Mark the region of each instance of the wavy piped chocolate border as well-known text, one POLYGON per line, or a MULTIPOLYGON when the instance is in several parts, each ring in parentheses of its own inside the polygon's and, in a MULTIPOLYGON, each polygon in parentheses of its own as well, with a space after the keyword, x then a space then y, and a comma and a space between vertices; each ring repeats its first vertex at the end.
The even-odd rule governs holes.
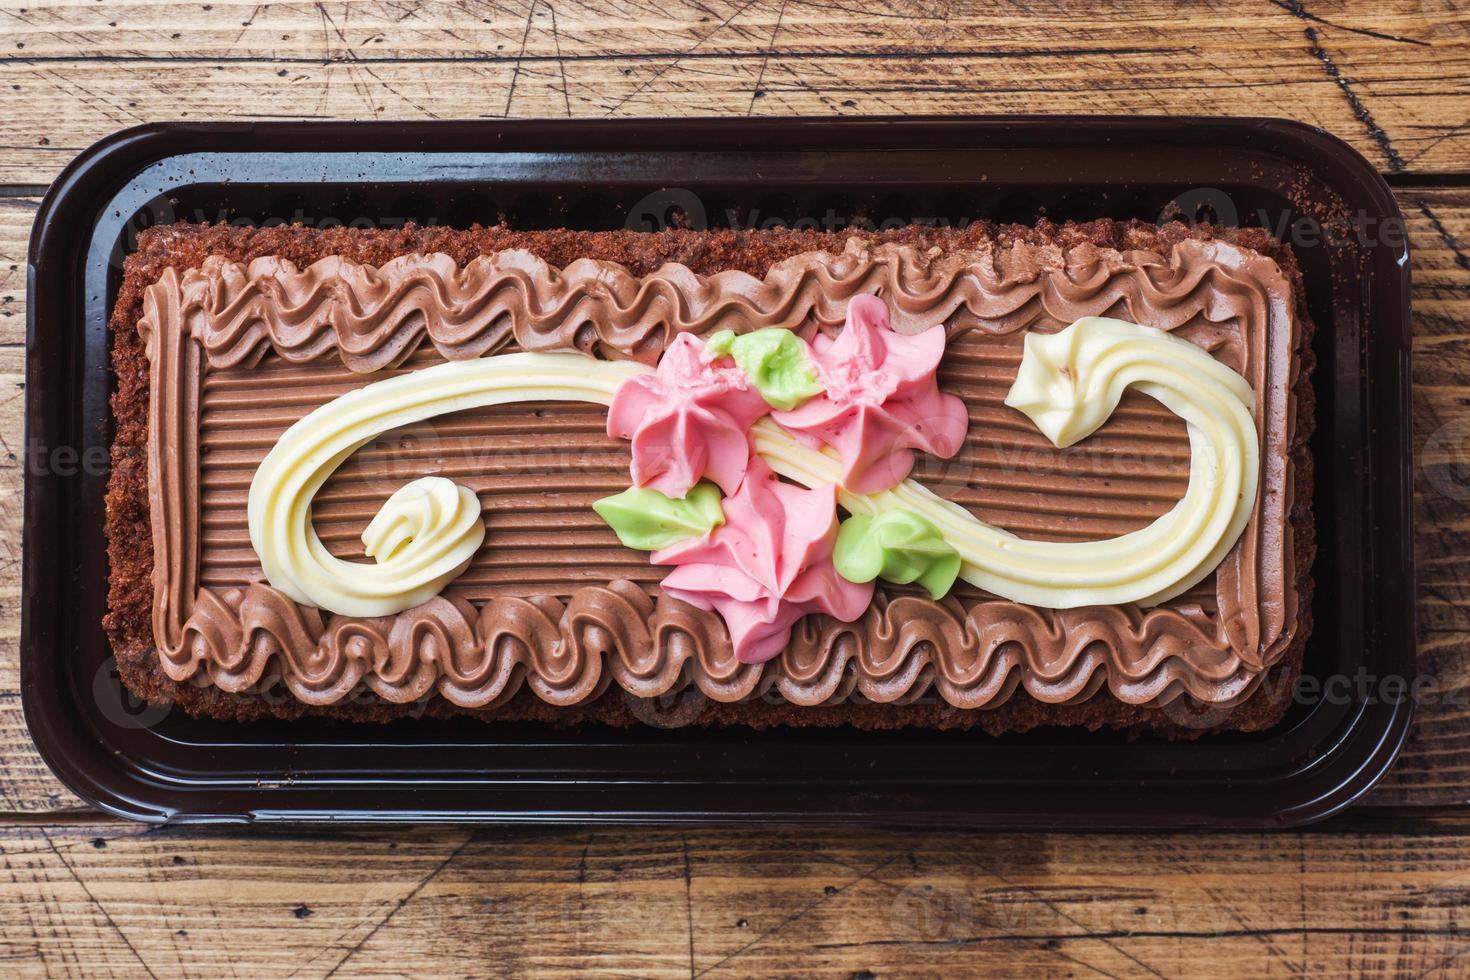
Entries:
POLYGON ((775 690, 791 703, 808 706, 841 702, 856 692, 872 702, 908 701, 933 686, 951 706, 974 709, 1005 699, 1019 683, 1037 699, 1068 704, 1088 698, 1105 683, 1114 696, 1130 703, 1151 703, 1175 685, 1200 700, 1232 700, 1249 690, 1257 674, 1218 646, 1213 620, 1199 610, 1111 608, 1049 612, 1002 601, 981 602, 967 609, 957 601, 936 602, 914 596, 882 597, 855 624, 812 616, 797 629, 787 650, 769 666, 739 663, 720 618, 664 594, 653 600, 633 582, 579 588, 566 603, 550 597, 499 597, 480 606, 441 596, 398 616, 371 620, 325 615, 260 582, 222 594, 202 589, 179 644, 164 653, 164 672, 179 682, 202 677, 225 692, 254 691, 276 671, 293 696, 307 705, 334 705, 362 684, 390 703, 409 703, 434 693, 463 708, 489 709, 509 701, 525 684, 550 705, 570 706, 600 695, 611 681, 637 697, 656 697, 691 683, 714 702, 742 701, 775 690))
POLYGON ((153 628, 164 671, 171 678, 243 693, 279 681, 305 704, 333 705, 363 685, 392 704, 436 694, 463 708, 494 708, 528 685, 546 703, 570 706, 598 696, 612 681, 637 696, 654 696, 691 683, 716 701, 738 701, 775 690, 796 705, 831 704, 857 694, 876 702, 907 702, 932 689, 957 708, 996 706, 1021 687, 1041 702, 1075 703, 1106 687, 1120 702, 1155 705, 1186 693, 1203 702, 1239 700, 1290 644, 1296 600, 1289 515, 1296 332, 1289 287, 1273 261, 1219 242, 1181 242, 1169 257, 1080 247, 1042 261, 990 249, 935 255, 900 246, 853 243, 842 253, 806 253, 776 264, 762 280, 736 271, 701 277, 676 264, 639 279, 613 263, 580 260, 558 271, 526 252, 497 252, 460 267, 447 256, 405 256, 373 268, 330 257, 302 270, 271 256, 244 265, 212 259, 180 276, 170 270, 147 292, 139 330, 146 342, 154 379, 149 428, 150 500, 155 554, 153 628), (1241 323, 1208 343, 1243 345, 1234 355, 1256 391, 1266 467, 1258 513, 1217 574, 1218 614, 1195 608, 1040 610, 1009 602, 883 598, 855 625, 811 617, 800 625, 786 654, 764 666, 738 664, 719 619, 662 595, 656 602, 629 582, 580 589, 570 599, 497 597, 479 606, 444 597, 386 619, 327 618, 261 583, 223 593, 198 588, 197 495, 199 386, 207 369, 254 365, 269 352, 296 363, 335 355, 352 370, 366 372, 396 365, 426 342, 450 360, 477 357, 509 347, 581 350, 589 355, 652 360, 676 332, 839 324, 850 296, 874 291, 888 300, 896 329, 918 329, 943 321, 953 330, 1015 331, 1029 303, 1061 321, 1126 307, 1133 318, 1171 330, 1199 318, 1241 323))

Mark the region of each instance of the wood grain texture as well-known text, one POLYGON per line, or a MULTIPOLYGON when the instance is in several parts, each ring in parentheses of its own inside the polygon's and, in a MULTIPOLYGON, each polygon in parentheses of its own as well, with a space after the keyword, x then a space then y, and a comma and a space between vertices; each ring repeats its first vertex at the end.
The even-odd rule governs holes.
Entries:
POLYGON ((82 803, 60 785, 37 754, 22 718, 18 661, 20 622, 20 541, 24 448, 22 443, 25 333, 25 270, 26 242, 39 200, 25 197, 0 197, 0 763, 0 814, 47 812, 78 807, 82 803))
POLYGON ((17 965, 39 956, 55 974, 103 977, 563 975, 581 967, 605 975, 654 977, 943 975, 946 971, 988 976, 1225 977, 1256 976, 1455 977, 1470 969, 1470 938, 1461 913, 1470 880, 1470 829, 1455 821, 1425 821, 1414 829, 1368 821, 1336 832, 1259 836, 964 835, 842 831, 829 833, 632 830, 496 833, 455 830, 236 837, 197 831, 150 831, 115 823, 0 827, 0 955, 17 965))
POLYGON ((1065 5, 907 0, 879 7, 837 0, 677 0, 656 4, 519 0, 504 2, 141 3, 124 5, 70 0, 40 5, 10 0, 0 5, 0 93, 0 182, 45 183, 75 153, 103 134, 147 120, 240 117, 394 118, 792 113, 1063 112, 1272 115, 1296 118, 1331 129, 1388 171, 1428 173, 1463 169, 1470 146, 1470 22, 1452 0, 1377 4, 1350 9, 1316 0, 1267 0, 1211 5, 1114 0, 1090 5, 1085 24, 1065 5))
POLYGON ((900 0, 887 6, 826 0, 333 2, 0 0, 0 960, 25 976, 560 975, 579 969, 624 976, 944 975, 1456 977, 1470 971, 1470 707, 1470 189, 1470 14, 1455 0, 1350 5, 1330 0, 1231 0, 1209 4, 1104 0, 1083 12, 1058 4, 900 0), (626 830, 501 833, 439 830, 251 834, 137 828, 90 813, 44 769, 22 725, 17 666, 25 240, 43 186, 87 143, 124 125, 160 119, 311 117, 385 118, 978 111, 1268 114, 1315 122, 1347 140, 1396 181, 1414 247, 1416 509, 1421 669, 1435 681, 1400 761, 1367 803, 1318 830, 1278 835, 972 835, 844 830, 626 830))

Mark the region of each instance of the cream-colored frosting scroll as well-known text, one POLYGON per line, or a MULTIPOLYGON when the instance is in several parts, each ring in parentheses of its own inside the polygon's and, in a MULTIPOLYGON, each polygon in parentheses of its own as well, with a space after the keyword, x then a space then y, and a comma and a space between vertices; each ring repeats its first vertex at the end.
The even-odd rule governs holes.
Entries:
MULTIPOLYGON (((936 525, 961 556, 961 577, 995 595, 1035 606, 1060 608, 1133 602, 1155 604, 1189 589, 1217 565, 1244 529, 1256 500, 1259 452, 1249 383, 1197 346, 1159 330, 1109 318, 1087 317, 1054 335, 1030 334, 1007 403, 1028 415, 1056 446, 1069 446, 1090 434, 1111 415, 1125 389, 1136 386, 1187 421, 1192 453, 1188 489, 1174 508, 1140 531, 1096 542, 1046 542, 1023 539, 984 522, 911 480, 879 495, 839 494, 841 504, 855 514, 872 514, 897 505, 919 514, 936 525)), ((422 486, 401 501, 396 493, 363 537, 386 542, 370 548, 378 564, 343 561, 329 554, 311 527, 310 500, 335 470, 358 448, 385 431, 450 412, 516 401, 575 400, 608 405, 622 383, 650 369, 634 362, 606 362, 571 353, 517 353, 438 365, 366 386, 317 409, 289 428, 260 466, 251 485, 248 513, 251 540, 269 582, 295 600, 352 616, 387 616, 427 601, 461 572, 485 536, 474 495, 463 487, 422 486)), ((811 487, 841 483, 841 466, 834 457, 801 444, 767 418, 753 428, 754 446, 776 473, 811 487)))
POLYGON ((472 491, 440 478, 415 481, 391 497, 362 535, 373 564, 346 561, 331 555, 312 527, 311 502, 322 485, 357 449, 384 432, 447 413, 510 402, 560 400, 609 404, 622 382, 649 369, 630 362, 598 362, 576 353, 516 353, 439 365, 368 385, 321 406, 290 426, 256 470, 247 500, 250 540, 270 584, 298 602, 353 616, 388 616, 427 601, 463 571, 486 536, 478 499, 472 491))
MULTIPOLYGON (((1059 609, 1125 603, 1158 604, 1189 589, 1217 566, 1244 529, 1255 501, 1259 470, 1259 447, 1252 413, 1250 384, 1195 345, 1162 331, 1114 319, 1088 316, 1054 335, 1027 334, 1021 365, 1005 403, 1026 413, 1055 445, 1067 448, 1094 432, 1111 415, 1126 388, 1135 386, 1186 420, 1191 444, 1191 467, 1187 492, 1168 513, 1136 532, 1095 542, 1055 542, 1028 540, 982 522, 912 480, 874 496, 839 493, 839 502, 852 513, 872 514, 903 507, 929 519, 961 556, 960 577, 990 593, 1030 605, 1059 609)), ((834 459, 798 445, 767 419, 755 426, 755 446, 777 473, 807 485, 838 482, 842 470, 834 459)))

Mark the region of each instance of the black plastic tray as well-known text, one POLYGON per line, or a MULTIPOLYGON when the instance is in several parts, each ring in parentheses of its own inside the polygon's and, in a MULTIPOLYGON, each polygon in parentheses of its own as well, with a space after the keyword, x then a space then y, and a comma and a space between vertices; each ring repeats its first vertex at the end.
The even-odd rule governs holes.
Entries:
POLYGON ((119 132, 86 151, 60 175, 41 206, 30 244, 22 680, 25 714, 43 758, 80 797, 125 817, 170 822, 820 820, 1090 828, 1292 826, 1329 815, 1362 794, 1392 761, 1408 727, 1412 706, 1387 679, 1414 676, 1413 581, 1410 541, 1409 276, 1402 220, 1389 188, 1365 160, 1331 135, 1276 120, 1070 117, 394 123, 161 124, 119 132), (388 224, 411 219, 457 226, 504 217, 517 227, 657 227, 675 208, 712 226, 807 221, 965 219, 1155 218, 1172 210, 1287 231, 1304 271, 1317 334, 1316 622, 1305 664, 1310 677, 1368 678, 1331 688, 1347 695, 1303 700, 1273 732, 1174 742, 1059 729, 995 738, 976 733, 915 731, 555 728, 411 718, 385 726, 320 722, 225 724, 132 704, 117 680, 100 622, 105 609, 104 468, 110 433, 107 317, 134 232, 150 223, 183 219, 388 224), (1326 242, 1312 223, 1346 215, 1355 227, 1326 242))

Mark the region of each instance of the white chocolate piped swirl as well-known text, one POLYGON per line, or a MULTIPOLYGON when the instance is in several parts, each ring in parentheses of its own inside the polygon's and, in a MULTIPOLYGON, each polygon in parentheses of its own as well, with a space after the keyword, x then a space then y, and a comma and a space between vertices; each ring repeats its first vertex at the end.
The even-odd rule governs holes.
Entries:
MULTIPOLYGON (((1136 532, 1094 542, 1051 542, 1025 539, 985 523, 912 480, 873 496, 839 492, 840 504, 854 514, 871 514, 899 506, 927 517, 961 556, 960 577, 992 594, 1030 605, 1059 609, 1124 603, 1158 604, 1189 589, 1215 569, 1246 527, 1256 498, 1260 452, 1252 413, 1253 393, 1247 381, 1194 344, 1156 329, 1110 318, 1086 317, 1053 335, 1027 334, 1022 361, 1005 403, 1026 413, 1057 447, 1067 448, 1105 423, 1128 386, 1152 396, 1186 421, 1191 445, 1190 477, 1186 493, 1170 511, 1136 532)), ((774 424, 764 419, 755 428, 755 446, 778 474, 809 486, 838 481, 842 469, 834 458, 797 444, 774 424)))
MULTIPOLYGON (((1030 605, 1057 608, 1126 603, 1157 604, 1186 590, 1214 570, 1243 531, 1254 505, 1260 468, 1250 384, 1200 348, 1163 331, 1109 318, 1088 317, 1053 335, 1028 334, 1018 375, 1005 401, 1031 418, 1053 443, 1063 448, 1083 439, 1107 420, 1130 385, 1155 398, 1186 421, 1192 446, 1188 490, 1171 510, 1143 529, 1094 543, 1030 541, 983 522, 911 479, 882 494, 862 495, 839 491, 839 501, 850 513, 871 514, 896 506, 912 510, 932 522, 961 555, 961 578, 993 594, 1030 605)), ((608 405, 623 382, 650 369, 637 363, 597 361, 574 353, 518 353, 439 365, 362 387, 317 409, 288 429, 256 472, 249 495, 249 531, 267 579, 294 600, 352 616, 388 616, 428 600, 462 571, 485 536, 473 492, 454 486, 462 507, 449 506, 446 488, 433 489, 444 505, 422 507, 413 523, 380 514, 370 526, 394 527, 390 548, 369 545, 377 565, 340 560, 328 553, 311 527, 310 501, 336 468, 361 446, 385 431, 450 412, 517 401, 574 400, 608 405), (463 520, 467 507, 473 512, 473 529, 463 520)), ((768 418, 753 427, 754 447, 778 474, 810 487, 840 483, 842 468, 836 457, 801 444, 768 418)))
POLYGON ((594 361, 577 353, 516 353, 439 365, 371 384, 330 401, 290 426, 257 469, 250 488, 247 513, 251 541, 269 583, 298 602, 353 616, 388 616, 429 600, 463 571, 486 536, 477 494, 440 477, 414 481, 391 496, 362 536, 373 563, 348 561, 331 555, 312 527, 311 503, 318 490, 355 451, 384 432, 447 413, 510 402, 566 400, 608 404, 623 382, 648 368, 632 363, 594 361))

